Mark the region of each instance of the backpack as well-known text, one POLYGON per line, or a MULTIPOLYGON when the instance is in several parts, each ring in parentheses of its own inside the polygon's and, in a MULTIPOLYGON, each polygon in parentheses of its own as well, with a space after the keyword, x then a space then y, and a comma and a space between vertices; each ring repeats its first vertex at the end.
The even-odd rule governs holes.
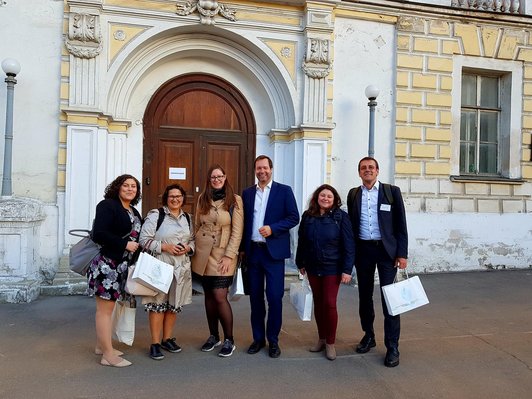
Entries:
MULTIPOLYGON (((159 214, 156 227, 156 231, 159 229, 163 222, 165 215, 164 208, 160 207, 159 209, 158 207, 159 214)), ((189 229, 190 231, 190 223, 191 225, 190 219, 190 215, 186 212, 184 212, 186 218, 188 223, 189 229)))
MULTIPOLYGON (((394 201, 393 196, 391 190, 391 184, 381 183, 383 186, 385 196, 387 199, 389 204, 392 205, 394 201)), ((347 200, 347 204, 351 204, 355 202, 354 201, 360 189, 360 186, 353 188, 349 191, 347 200)))

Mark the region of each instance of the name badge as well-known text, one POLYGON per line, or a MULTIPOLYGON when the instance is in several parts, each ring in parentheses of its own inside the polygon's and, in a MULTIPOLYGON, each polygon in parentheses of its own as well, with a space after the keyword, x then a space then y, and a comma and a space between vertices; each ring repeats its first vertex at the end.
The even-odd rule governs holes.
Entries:
POLYGON ((382 211, 390 212, 391 210, 391 205, 389 204, 381 204, 380 209, 382 211))

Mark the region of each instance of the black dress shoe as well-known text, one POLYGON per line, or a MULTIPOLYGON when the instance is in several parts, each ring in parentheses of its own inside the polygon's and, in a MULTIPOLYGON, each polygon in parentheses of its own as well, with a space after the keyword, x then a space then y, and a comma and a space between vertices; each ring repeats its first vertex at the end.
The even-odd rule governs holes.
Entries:
POLYGON ((277 358, 280 356, 281 352, 279 345, 276 343, 270 343, 269 346, 269 356, 272 358, 277 358))
POLYGON ((254 354, 258 353, 261 349, 265 347, 265 342, 263 341, 253 341, 253 342, 249 347, 247 353, 250 354, 254 354))
POLYGON ((365 353, 369 352, 370 349, 376 346, 376 344, 374 336, 368 335, 366 333, 362 339, 355 349, 357 353, 365 353))
POLYGON ((395 348, 390 348, 392 349, 388 349, 385 357, 384 364, 387 367, 395 367, 400 364, 399 363, 399 351, 395 348))

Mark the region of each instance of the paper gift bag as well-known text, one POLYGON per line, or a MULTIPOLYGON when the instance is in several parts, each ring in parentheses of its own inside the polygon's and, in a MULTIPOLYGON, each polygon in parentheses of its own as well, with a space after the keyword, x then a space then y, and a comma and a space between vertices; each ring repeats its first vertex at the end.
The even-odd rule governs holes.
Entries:
POLYGON ((135 325, 136 307, 129 302, 116 301, 112 316, 113 326, 113 338, 130 346, 133 344, 135 332, 135 325))
POLYGON ((137 261, 135 267, 132 277, 133 279, 141 284, 165 294, 168 293, 174 274, 174 267, 173 266, 159 260, 145 252, 141 252, 137 261))
POLYGON ((244 284, 242 270, 239 266, 239 268, 237 268, 235 274, 233 278, 233 282, 229 289, 229 299, 233 301, 237 301, 238 300, 245 294, 244 291, 244 284))
POLYGON ((297 313, 299 317, 302 321, 309 321, 311 320, 313 304, 313 297, 311 289, 307 279, 305 277, 301 282, 295 283, 290 283, 290 301, 297 313))
POLYGON ((157 295, 159 292, 148 287, 133 279, 134 269, 135 271, 135 266, 133 265, 128 267, 128 275, 125 287, 126 292, 132 295, 145 296, 153 297, 157 295))
POLYGON ((381 287, 389 313, 393 316, 400 314, 419 307, 429 303, 428 299, 420 280, 418 276, 416 276, 409 278, 407 274, 407 279, 388 285, 381 287))

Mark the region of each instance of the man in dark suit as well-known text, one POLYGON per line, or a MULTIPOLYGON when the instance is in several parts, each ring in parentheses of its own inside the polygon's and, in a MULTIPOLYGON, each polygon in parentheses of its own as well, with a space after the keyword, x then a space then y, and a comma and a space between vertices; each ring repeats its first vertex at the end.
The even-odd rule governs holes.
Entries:
POLYGON ((269 356, 273 358, 279 357, 281 352, 278 341, 282 320, 282 301, 284 290, 285 259, 290 257, 290 237, 289 230, 297 225, 299 221, 299 214, 293 191, 289 186, 272 181, 273 164, 269 157, 262 155, 256 158, 254 166, 258 184, 244 190, 242 196, 244 208, 244 230, 241 247, 245 254, 248 270, 253 341, 248 350, 248 354, 255 354, 265 346, 267 338, 269 345, 269 356), (266 307, 264 296, 265 290, 268 303, 268 313, 267 322, 265 327, 266 307))
MULTIPOLYGON (((347 202, 348 210, 352 223, 356 245, 355 263, 359 293, 359 312, 362 328, 365 334, 356 348, 356 352, 365 353, 376 346, 375 337, 373 326, 375 315, 373 302, 374 280, 375 269, 377 268, 381 287, 393 283, 398 268, 403 269, 407 267, 408 243, 407 225, 403 200, 398 187, 378 182, 379 167, 378 163, 374 158, 366 157, 359 162, 358 171, 363 184, 359 187, 351 189, 347 202)), ((398 347, 400 332, 400 316, 391 316, 388 312, 381 290, 381 295, 384 318, 384 339, 387 350, 384 363, 388 367, 396 367, 399 363, 399 354, 398 347)))

